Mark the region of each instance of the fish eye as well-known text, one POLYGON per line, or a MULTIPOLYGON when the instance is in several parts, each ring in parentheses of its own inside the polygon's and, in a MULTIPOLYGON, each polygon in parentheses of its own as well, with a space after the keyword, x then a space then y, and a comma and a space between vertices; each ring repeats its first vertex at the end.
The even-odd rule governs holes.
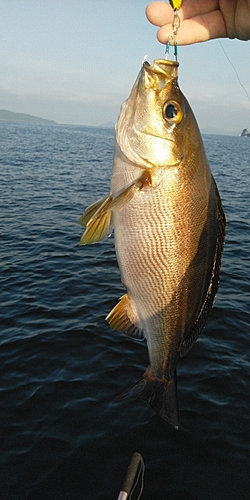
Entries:
POLYGON ((165 109, 165 114, 166 118, 170 119, 175 118, 176 114, 177 116, 178 111, 176 107, 176 106, 173 105, 175 104, 169 104, 165 109))
POLYGON ((182 120, 183 114, 180 106, 179 103, 173 101, 169 101, 164 105, 163 110, 163 116, 166 121, 173 123, 178 123, 182 120))

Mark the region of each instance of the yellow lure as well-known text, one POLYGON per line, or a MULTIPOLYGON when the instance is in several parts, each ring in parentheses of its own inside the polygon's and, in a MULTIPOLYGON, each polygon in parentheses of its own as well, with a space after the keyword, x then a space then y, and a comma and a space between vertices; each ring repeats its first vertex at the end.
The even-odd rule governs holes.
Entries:
POLYGON ((174 10, 177 9, 179 9, 180 8, 182 4, 182 0, 169 0, 170 5, 171 5, 174 10))

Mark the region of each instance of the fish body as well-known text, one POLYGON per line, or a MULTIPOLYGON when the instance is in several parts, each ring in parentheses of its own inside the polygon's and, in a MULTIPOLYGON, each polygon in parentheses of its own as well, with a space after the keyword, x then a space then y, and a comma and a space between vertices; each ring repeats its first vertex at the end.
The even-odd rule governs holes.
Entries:
POLYGON ((116 127, 115 148, 110 197, 98 201, 87 210, 80 221, 87 227, 80 243, 92 243, 102 239, 109 232, 111 222, 114 230, 116 252, 122 280, 127 292, 107 317, 110 326, 136 339, 146 339, 149 353, 150 365, 141 380, 125 394, 144 400, 159 414, 178 429, 179 416, 176 381, 176 364, 179 358, 185 355, 199 335, 206 321, 218 289, 221 260, 226 223, 217 187, 210 170, 199 129, 189 104, 179 88, 177 79, 178 63, 164 60, 156 60, 152 64, 144 63, 128 99, 122 106, 116 127))

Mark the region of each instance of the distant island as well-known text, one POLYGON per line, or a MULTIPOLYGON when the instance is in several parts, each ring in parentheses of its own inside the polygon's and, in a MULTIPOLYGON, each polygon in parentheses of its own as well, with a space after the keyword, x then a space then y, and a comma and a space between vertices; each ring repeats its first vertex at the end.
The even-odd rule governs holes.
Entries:
POLYGON ((250 137, 250 133, 248 131, 246 127, 245 130, 244 128, 241 134, 242 137, 250 137))
POLYGON ((56 124, 56 122, 52 120, 49 120, 41 118, 27 114, 22 113, 18 113, 7 110, 0 110, 0 120, 14 121, 27 122, 41 123, 48 124, 56 124))

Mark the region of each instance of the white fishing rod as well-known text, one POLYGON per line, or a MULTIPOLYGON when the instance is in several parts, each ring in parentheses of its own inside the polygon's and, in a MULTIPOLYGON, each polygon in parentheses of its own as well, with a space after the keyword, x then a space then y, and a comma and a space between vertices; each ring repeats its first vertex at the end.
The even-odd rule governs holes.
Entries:
POLYGON ((122 489, 120 492, 117 500, 125 500, 130 499, 132 494, 136 487, 141 476, 141 488, 137 500, 141 497, 141 494, 143 490, 143 480, 145 467, 143 459, 140 453, 135 452, 132 456, 125 478, 122 489))

